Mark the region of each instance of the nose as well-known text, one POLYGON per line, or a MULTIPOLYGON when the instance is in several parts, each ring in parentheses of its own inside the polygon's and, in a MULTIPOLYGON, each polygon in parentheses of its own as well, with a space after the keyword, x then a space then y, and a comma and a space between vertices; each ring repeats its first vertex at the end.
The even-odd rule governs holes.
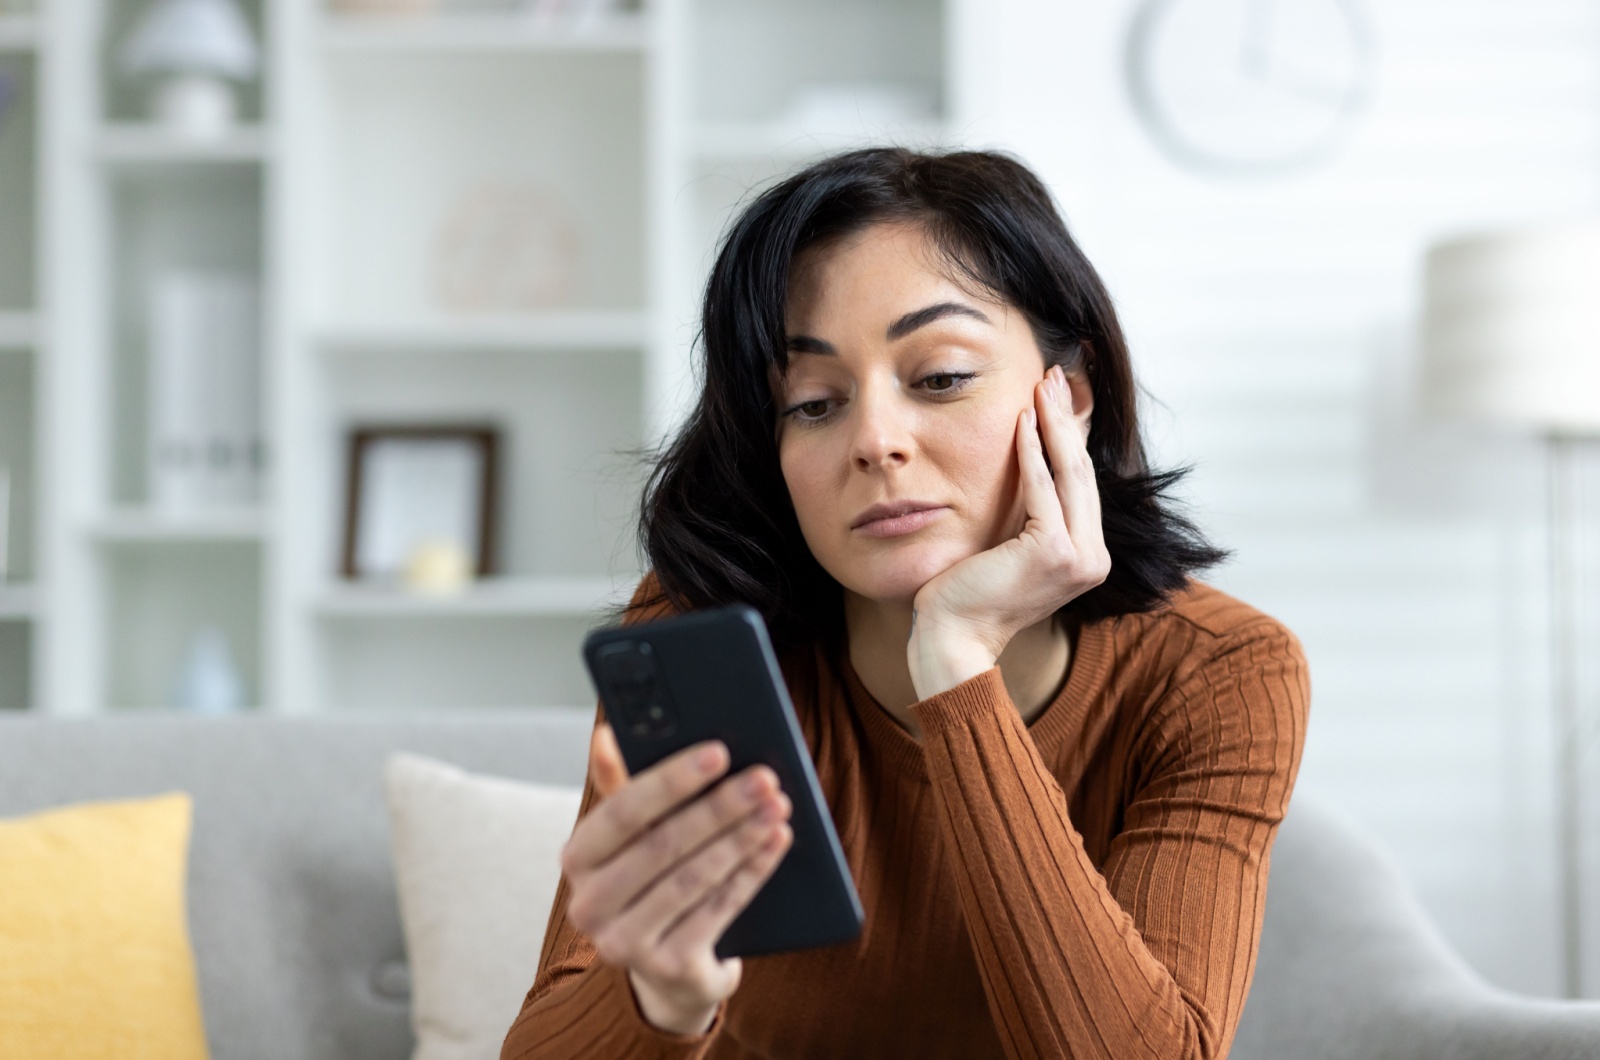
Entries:
POLYGON ((914 437, 909 412, 888 388, 864 388, 857 395, 851 446, 851 463, 855 470, 870 473, 904 465, 914 452, 914 437))

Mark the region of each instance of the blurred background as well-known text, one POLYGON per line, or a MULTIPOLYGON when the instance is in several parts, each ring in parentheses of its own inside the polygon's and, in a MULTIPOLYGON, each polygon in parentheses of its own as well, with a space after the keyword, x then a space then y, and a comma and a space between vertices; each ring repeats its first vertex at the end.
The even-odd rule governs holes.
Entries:
MULTIPOLYGON (((1236 556, 1210 580, 1289 624, 1310 655, 1315 699, 1300 786, 1326 796, 1386 841, 1450 940, 1489 981, 1532 994, 1564 992, 1564 940, 1575 937, 1591 971, 1579 992, 1600 995, 1600 843, 1580 847, 1582 918, 1560 904, 1560 747, 1592 779, 1600 462, 1580 446, 1568 477, 1574 563, 1553 582, 1546 447, 1540 435, 1433 419, 1418 392, 1427 249, 1441 239, 1591 218, 1600 202, 1600 2, 1592 0, 359 0, 0 0, 0 708, 73 716, 113 711, 347 712, 592 703, 576 651, 585 628, 639 577, 631 520, 642 470, 629 451, 669 433, 693 392, 694 305, 720 229, 742 198, 810 158, 861 143, 1002 147, 1039 171, 1116 298, 1132 344, 1155 461, 1196 467, 1183 490, 1199 523, 1236 556), (1552 584, 1570 589, 1578 719, 1568 740, 1557 720, 1552 584)), ((1595 832, 1593 780, 1577 793, 1578 836, 1595 832)), ((1600 271, 1578 276, 1600 303, 1600 271)))

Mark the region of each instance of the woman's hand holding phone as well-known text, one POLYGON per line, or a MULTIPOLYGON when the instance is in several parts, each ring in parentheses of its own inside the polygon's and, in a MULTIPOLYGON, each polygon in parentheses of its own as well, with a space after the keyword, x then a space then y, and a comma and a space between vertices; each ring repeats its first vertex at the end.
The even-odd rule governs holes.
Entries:
POLYGON ((1100 499, 1085 432, 1073 415, 1073 395, 1061 367, 1052 367, 1035 387, 1033 406, 1020 414, 1015 439, 1019 471, 1015 537, 961 561, 928 581, 916 595, 907 655, 914 688, 920 699, 944 691, 992 667, 1013 636, 1106 580, 1112 565, 1103 535, 1100 499))
POLYGON ((566 914, 576 928, 590 936, 603 960, 626 967, 641 1011, 651 1024, 673 1033, 696 1034, 708 1028, 720 1003, 737 989, 743 968, 739 958, 719 959, 712 949, 724 930, 750 902, 781 861, 793 838, 787 821, 793 808, 770 767, 754 766, 724 780, 729 761, 726 747, 715 741, 693 745, 630 778, 610 726, 600 724, 591 744, 590 769, 601 799, 578 824, 562 852, 561 863, 572 890, 566 914))

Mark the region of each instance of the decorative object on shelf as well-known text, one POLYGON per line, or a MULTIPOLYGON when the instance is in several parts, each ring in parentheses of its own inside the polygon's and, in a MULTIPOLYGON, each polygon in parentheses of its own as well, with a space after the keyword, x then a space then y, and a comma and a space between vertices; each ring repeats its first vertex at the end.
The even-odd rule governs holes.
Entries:
POLYGON ((260 63, 258 48, 234 0, 156 0, 120 50, 121 68, 129 74, 151 72, 170 75, 155 91, 154 118, 175 133, 193 137, 213 137, 227 132, 235 123, 237 106, 233 90, 224 79, 247 81, 257 76, 260 63))
POLYGON ((1425 314, 1419 391, 1424 409, 1433 414, 1539 434, 1545 440, 1549 457, 1550 606, 1553 635, 1552 681, 1557 761, 1559 883, 1565 988, 1568 997, 1585 997, 1582 956, 1584 907, 1581 753, 1593 724, 1583 719, 1579 689, 1580 570, 1577 520, 1580 453, 1600 449, 1600 298, 1595 297, 1595 281, 1600 275, 1600 220, 1448 241, 1432 248, 1427 256, 1425 314))
POLYGON ((0 587, 7 582, 9 574, 8 558, 9 554, 10 492, 10 472, 7 466, 0 464, 0 587))
POLYGON ((245 707, 244 681, 233 658, 226 635, 217 626, 207 625, 195 631, 188 643, 172 693, 171 706, 194 714, 219 715, 234 713, 245 707))
POLYGON ((370 426, 353 430, 349 444, 348 496, 342 570, 346 578, 384 580, 434 590, 446 590, 464 585, 466 578, 457 578, 460 566, 480 578, 494 573, 494 537, 497 503, 499 433, 494 427, 475 425, 370 426))
POLYGON ((1309 168, 1329 158, 1348 137, 1372 97, 1377 77, 1377 42, 1364 6, 1356 0, 1144 0, 1129 26, 1124 71, 1130 98, 1147 133, 1171 160, 1187 168, 1219 174, 1262 176, 1309 168))
POLYGON ((472 582, 472 558, 465 547, 456 540, 424 540, 411 549, 404 571, 404 583, 408 589, 424 593, 447 594, 464 590, 472 582))
POLYGON ((263 448, 260 402, 260 281, 246 273, 179 270, 156 275, 150 287, 149 374, 149 502, 156 508, 174 510, 246 506, 259 501, 263 448))
POLYGON ((577 228, 563 200, 554 190, 539 184, 486 180, 464 192, 441 220, 434 243, 433 287, 437 304, 452 312, 512 312, 538 310, 573 303, 577 298, 582 245, 577 228))

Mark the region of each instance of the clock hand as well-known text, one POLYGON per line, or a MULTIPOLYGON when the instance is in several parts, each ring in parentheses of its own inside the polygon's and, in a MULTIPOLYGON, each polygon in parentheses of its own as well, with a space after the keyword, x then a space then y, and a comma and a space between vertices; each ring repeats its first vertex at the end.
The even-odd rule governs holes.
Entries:
POLYGON ((1274 0, 1248 0, 1245 30, 1241 40, 1240 70, 1245 76, 1253 78, 1265 78, 1270 74, 1271 60, 1269 47, 1270 27, 1270 6, 1274 0))
POLYGON ((1347 102, 1348 89, 1330 79, 1297 73, 1289 66, 1275 61, 1271 42, 1272 18, 1276 0, 1248 0, 1246 22, 1241 44, 1240 71, 1244 76, 1267 84, 1308 101, 1324 105, 1342 106, 1347 102))

